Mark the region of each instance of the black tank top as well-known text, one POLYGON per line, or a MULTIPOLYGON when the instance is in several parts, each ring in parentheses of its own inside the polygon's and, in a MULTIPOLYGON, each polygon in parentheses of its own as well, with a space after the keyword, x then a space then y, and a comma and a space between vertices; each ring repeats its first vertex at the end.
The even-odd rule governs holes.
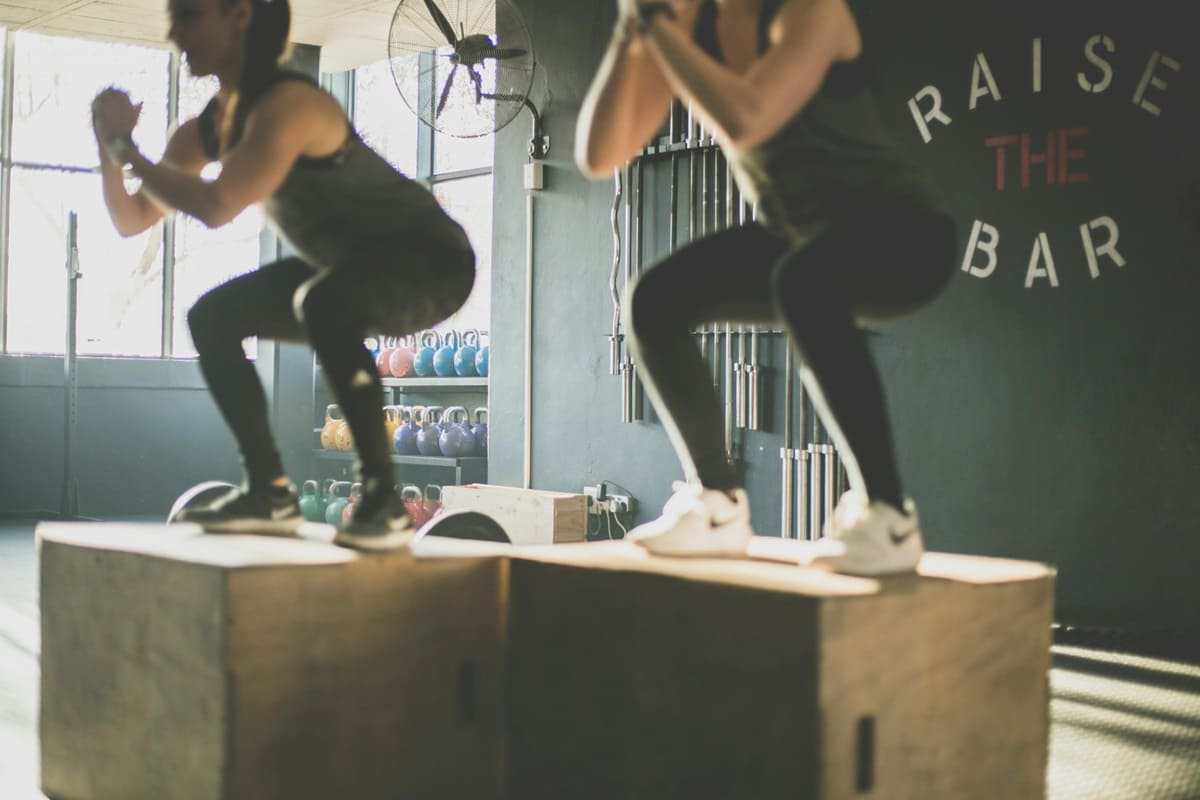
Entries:
MULTIPOLYGON (((872 89, 875 68, 870 56, 873 50, 864 43, 864 55, 851 62, 835 62, 827 72, 821 87, 802 110, 770 138, 745 152, 728 156, 740 189, 750 199, 758 204, 758 220, 798 245, 810 241, 832 224, 868 204, 902 203, 935 210, 943 205, 937 192, 901 154, 883 128, 872 89)), ((695 28, 695 41, 713 58, 724 63, 716 32, 718 8, 715 0, 702 0, 695 28)), ((768 32, 776 15, 787 0, 762 0, 758 29, 760 57, 770 46, 768 32)), ((859 19, 858 2, 850 1, 851 9, 859 19)))
MULTIPOLYGON (((400 253, 418 243, 470 251, 470 244, 461 226, 448 216, 428 189, 404 175, 362 141, 352 126, 348 126, 347 139, 338 151, 322 158, 299 156, 281 186, 261 204, 273 228, 307 261, 315 266, 329 268, 400 253)), ((214 95, 199 117, 200 138, 207 154, 212 160, 219 160, 220 140, 216 125, 218 99, 214 95)), ((309 75, 281 69, 272 81, 297 80, 319 86, 309 75)))

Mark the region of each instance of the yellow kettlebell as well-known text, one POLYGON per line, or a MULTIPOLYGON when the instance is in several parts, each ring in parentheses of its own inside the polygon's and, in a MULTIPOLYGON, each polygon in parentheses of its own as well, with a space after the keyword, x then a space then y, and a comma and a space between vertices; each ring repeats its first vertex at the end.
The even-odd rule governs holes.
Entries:
POLYGON ((336 441, 336 433, 339 422, 344 422, 339 408, 335 403, 327 406, 324 424, 321 430, 320 437, 321 447, 326 450, 333 450, 338 449, 336 441))
POLYGON ((398 406, 384 406, 384 418, 386 434, 386 440, 390 448, 394 440, 395 434, 401 423, 401 414, 398 406))
POLYGON ((334 436, 336 449, 340 451, 350 451, 354 449, 354 440, 348 422, 344 419, 337 421, 334 436))

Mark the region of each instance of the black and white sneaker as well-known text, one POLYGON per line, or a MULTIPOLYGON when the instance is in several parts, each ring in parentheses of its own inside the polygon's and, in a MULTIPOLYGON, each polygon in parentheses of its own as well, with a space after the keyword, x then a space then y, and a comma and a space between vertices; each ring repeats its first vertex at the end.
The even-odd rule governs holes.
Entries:
POLYGON ((281 536, 293 536, 304 521, 294 486, 287 487, 272 487, 266 490, 252 490, 245 486, 233 489, 207 506, 186 510, 179 515, 178 521, 200 524, 206 532, 223 533, 251 533, 281 536))
POLYGON ((400 548, 411 542, 415 530, 401 498, 388 481, 377 479, 364 480, 362 497, 354 512, 350 521, 339 529, 334 539, 335 544, 362 550, 375 551, 386 551, 400 548))

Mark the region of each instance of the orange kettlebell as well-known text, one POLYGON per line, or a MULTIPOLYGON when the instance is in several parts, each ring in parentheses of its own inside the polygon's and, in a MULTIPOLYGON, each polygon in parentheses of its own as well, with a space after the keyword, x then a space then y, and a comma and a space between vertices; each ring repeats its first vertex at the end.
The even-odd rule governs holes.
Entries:
POLYGON ((336 438, 338 424, 344 422, 339 408, 336 404, 332 404, 327 407, 324 424, 321 430, 320 437, 321 447, 326 450, 333 450, 338 449, 336 438))
POLYGON ((390 351, 389 362, 390 374, 397 378, 405 378, 413 375, 415 355, 412 345, 413 337, 405 337, 397 340, 395 349, 390 351))
POLYGON ((334 438, 335 440, 335 448, 340 451, 352 451, 354 448, 354 442, 352 433, 348 423, 344 418, 336 423, 334 438))
POLYGON ((341 514, 341 524, 344 526, 349 523, 362 498, 362 483, 354 483, 351 488, 350 497, 349 501, 346 505, 341 514))
POLYGON ((381 347, 376 360, 376 364, 377 370, 381 378, 393 377, 390 368, 390 356, 395 345, 396 341, 394 337, 387 337, 381 340, 381 347))

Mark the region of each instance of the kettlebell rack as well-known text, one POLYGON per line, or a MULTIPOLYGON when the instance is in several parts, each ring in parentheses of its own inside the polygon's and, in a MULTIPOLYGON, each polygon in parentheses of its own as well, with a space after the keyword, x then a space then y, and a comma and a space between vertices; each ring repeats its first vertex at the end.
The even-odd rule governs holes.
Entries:
MULTIPOLYGON (((644 421, 644 393, 623 327, 622 303, 631 285, 641 276, 650 250, 650 263, 695 240, 757 219, 757 207, 738 190, 731 164, 691 107, 676 101, 661 135, 623 168, 614 170, 614 193, 610 216, 613 244, 609 291, 613 308, 610 342, 610 374, 621 378, 621 418, 625 424, 644 421), (649 171, 659 187, 663 169, 669 194, 665 253, 646 241, 663 239, 660 235, 646 236, 646 228, 656 223, 653 204, 644 201, 649 171)), ((785 393, 781 466, 781 534, 786 538, 817 539, 846 483, 845 468, 801 385, 795 398, 792 354, 785 344, 785 393), (795 403, 800 404, 799 425, 793 425, 795 403), (811 420, 810 438, 805 443, 806 420, 811 420), (797 430, 802 444, 794 444, 797 430)), ((786 330, 714 321, 693 331, 702 357, 710 369, 714 389, 723 400, 725 452, 730 461, 740 460, 748 431, 767 433, 772 431, 763 411, 763 381, 766 368, 760 359, 761 337, 787 337, 786 330)))
MULTIPOLYGON (((489 380, 485 377, 462 378, 456 377, 407 378, 382 378, 385 405, 400 405, 407 399, 429 400, 411 404, 415 406, 438 407, 438 399, 452 406, 487 408, 489 380)), ((448 472, 446 484, 461 485, 487 482, 487 455, 450 457, 446 456, 405 455, 391 453, 391 462, 401 468, 397 475, 398 482, 406 482, 406 475, 415 469, 448 472)), ((320 440, 323 427, 319 425, 312 430, 314 438, 314 469, 322 479, 333 469, 347 475, 355 461, 356 455, 352 450, 347 451, 322 448, 320 440)), ((318 415, 326 406, 322 402, 324 382, 320 366, 314 356, 313 379, 314 410, 318 415)))

